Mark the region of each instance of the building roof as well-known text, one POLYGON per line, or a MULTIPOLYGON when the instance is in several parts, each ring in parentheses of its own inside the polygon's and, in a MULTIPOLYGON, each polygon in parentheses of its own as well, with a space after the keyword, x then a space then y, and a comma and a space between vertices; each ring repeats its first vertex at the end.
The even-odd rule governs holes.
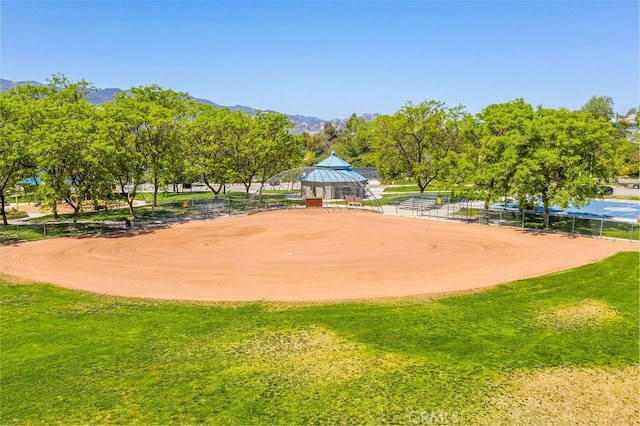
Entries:
POLYGON ((300 180, 304 182, 331 183, 342 183, 355 182, 366 183, 367 179, 351 169, 351 165, 336 155, 335 151, 332 151, 330 156, 317 164, 315 169, 304 176, 300 180))
POLYGON ((336 170, 328 168, 317 168, 300 178, 301 182, 312 183, 356 183, 354 182, 363 183, 368 180, 356 172, 351 170, 336 170))
POLYGON ((332 151, 330 156, 325 159, 317 164, 316 167, 321 167, 330 168, 336 170, 351 170, 351 165, 347 162, 337 156, 335 151, 332 151))

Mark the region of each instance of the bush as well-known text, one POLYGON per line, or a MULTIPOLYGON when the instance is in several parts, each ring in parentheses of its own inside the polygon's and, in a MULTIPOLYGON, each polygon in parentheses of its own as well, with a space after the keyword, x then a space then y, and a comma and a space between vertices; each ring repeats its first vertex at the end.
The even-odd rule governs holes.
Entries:
POLYGON ((14 210, 12 210, 5 213, 8 220, 18 219, 28 217, 28 213, 24 211, 14 210))

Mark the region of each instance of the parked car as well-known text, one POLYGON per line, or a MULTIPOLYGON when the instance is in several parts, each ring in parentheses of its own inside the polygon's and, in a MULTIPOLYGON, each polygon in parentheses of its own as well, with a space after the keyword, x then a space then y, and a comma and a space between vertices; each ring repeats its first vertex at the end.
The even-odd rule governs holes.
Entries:
POLYGON ((599 195, 613 195, 614 190, 613 187, 610 186, 598 185, 596 189, 596 193, 599 195))

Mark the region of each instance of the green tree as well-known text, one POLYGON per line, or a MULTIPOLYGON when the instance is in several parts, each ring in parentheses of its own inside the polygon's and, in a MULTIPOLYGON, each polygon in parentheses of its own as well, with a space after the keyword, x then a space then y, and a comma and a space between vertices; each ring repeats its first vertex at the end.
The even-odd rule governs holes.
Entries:
POLYGON ((367 125, 367 123, 363 117, 360 117, 353 113, 347 120, 345 124, 346 126, 346 131, 349 133, 354 134, 361 130, 361 129, 367 125))
POLYGON ((303 134, 302 140, 305 147, 305 152, 303 160, 304 165, 311 166, 316 164, 320 158, 327 155, 331 150, 332 144, 337 141, 329 133, 322 131, 324 132, 319 132, 313 135, 303 134))
POLYGON ((146 141, 139 129, 141 119, 138 115, 137 109, 133 97, 124 92, 115 95, 114 100, 103 105, 104 111, 103 132, 107 148, 107 155, 104 160, 109 165, 108 169, 118 192, 126 197, 130 216, 134 217, 134 203, 141 185, 145 179, 145 175, 148 165, 149 150, 147 148, 146 141))
POLYGON ((74 83, 61 74, 53 76, 46 85, 46 94, 39 102, 42 108, 42 123, 33 131, 33 138, 39 142, 32 145, 38 170, 42 171, 43 184, 38 187, 44 202, 50 205, 56 217, 58 200, 64 200, 73 210, 73 224, 77 227, 78 214, 85 200, 95 199, 95 194, 104 192, 104 187, 110 185, 109 176, 102 161, 105 149, 99 123, 101 118, 97 108, 87 102, 86 96, 94 87, 83 79, 74 83))
POLYGON ((372 134, 376 151, 378 169, 386 176, 396 176, 405 174, 415 181, 421 192, 435 179, 439 177, 448 170, 451 155, 460 149, 462 145, 462 135, 461 128, 465 114, 462 107, 447 108, 444 103, 436 101, 426 101, 416 105, 408 103, 392 116, 385 115, 377 117, 373 123, 374 128, 372 134))
MULTIPOLYGON (((623 118, 619 118, 615 125, 617 132, 615 139, 616 144, 618 148, 621 161, 621 167, 619 171, 621 176, 640 176, 640 133, 635 122, 623 118)), ((632 114, 636 112, 627 113, 627 117, 632 114)), ((634 111, 633 107, 630 111, 634 111)))
POLYGON ((189 145, 188 168, 201 179, 217 198, 223 188, 234 179, 234 167, 232 153, 232 144, 234 140, 234 128, 236 117, 240 112, 232 112, 226 109, 216 108, 200 103, 192 103, 189 111, 190 121, 184 126, 185 138, 189 145))
POLYGON ((373 138, 372 133, 373 128, 371 124, 364 121, 363 117, 356 117, 354 113, 347 121, 347 126, 344 132, 341 132, 337 142, 332 145, 331 149, 335 150, 339 156, 343 158, 354 166, 367 167, 373 167, 376 163, 372 141, 373 138))
POLYGON ((247 192, 253 178, 257 172, 257 167, 259 152, 255 150, 251 141, 252 121, 252 117, 241 111, 232 111, 225 119, 224 123, 225 143, 231 158, 232 169, 228 174, 230 182, 244 182, 247 192))
POLYGON ((602 118, 609 121, 613 118, 614 114, 613 108, 614 104, 613 98, 608 96, 592 96, 580 109, 580 111, 587 112, 591 114, 597 118, 602 118))
POLYGON ((34 103, 41 93, 36 86, 26 85, 16 87, 8 91, 0 93, 0 208, 3 224, 8 225, 5 206, 8 191, 13 189, 23 180, 34 173, 34 161, 29 148, 33 129, 39 124, 40 115, 34 103))
POLYGON ((282 171, 295 167, 299 165, 303 155, 303 147, 300 138, 294 135, 289 132, 294 125, 286 115, 273 112, 258 112, 253 120, 253 128, 251 134, 251 138, 255 147, 259 149, 260 153, 259 159, 260 163, 257 173, 263 183, 269 178, 282 171))
POLYGON ((152 212, 157 204, 157 195, 160 184, 168 181, 169 170, 172 163, 182 162, 182 158, 177 158, 176 153, 182 152, 180 130, 186 120, 188 94, 162 88, 156 85, 131 88, 130 92, 122 95, 123 100, 131 104, 134 120, 134 126, 132 130, 140 139, 141 149, 147 162, 147 166, 153 188, 152 212))
POLYGON ((617 155, 613 138, 615 130, 610 124, 588 112, 571 111, 564 109, 557 110, 540 108, 536 111, 526 138, 521 139, 520 158, 513 177, 513 192, 522 207, 534 200, 540 200, 544 210, 544 226, 548 228, 550 207, 556 205, 567 207, 570 203, 577 206, 584 205, 597 196, 594 180, 610 178, 615 170, 617 155))
POLYGON ((486 210, 491 202, 505 196, 510 193, 513 182, 513 176, 522 154, 522 149, 527 146, 528 137, 534 114, 534 109, 520 98, 510 102, 490 105, 483 109, 477 116, 477 121, 472 131, 472 137, 466 139, 466 145, 459 166, 460 173, 451 173, 450 178, 463 178, 459 184, 474 183, 468 189, 475 197, 479 197, 484 200, 486 210))
POLYGON ((299 163, 303 154, 302 145, 299 138, 289 133, 289 130, 293 125, 285 115, 272 112, 258 112, 255 117, 248 117, 242 120, 238 119, 233 136, 232 147, 232 155, 234 160, 235 176, 245 187, 247 194, 254 177, 259 177, 262 182, 278 172, 293 167, 299 163))

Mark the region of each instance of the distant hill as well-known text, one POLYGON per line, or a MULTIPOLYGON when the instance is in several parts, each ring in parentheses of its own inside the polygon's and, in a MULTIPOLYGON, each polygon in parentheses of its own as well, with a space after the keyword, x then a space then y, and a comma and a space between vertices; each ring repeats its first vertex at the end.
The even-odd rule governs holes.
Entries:
POLYGON ((114 99, 115 94, 123 92, 123 90, 118 88, 108 88, 104 89, 100 89, 96 91, 89 93, 88 98, 89 102, 95 105, 101 104, 110 101, 114 99))
MULTIPOLYGON (((287 114, 288 118, 296 125, 292 129, 293 133, 300 134, 306 132, 310 134, 321 132, 326 124, 330 124, 335 128, 339 130, 345 128, 347 118, 339 119, 325 120, 317 117, 298 115, 291 115, 287 114)), ((100 104, 113 100, 116 93, 124 92, 118 88, 106 88, 96 90, 88 95, 89 102, 96 105, 100 104)), ((253 115, 257 110, 247 106, 238 105, 232 106, 223 106, 206 99, 190 97, 199 102, 216 107, 227 108, 231 110, 240 110, 253 115)), ((43 85, 35 81, 17 81, 0 79, 0 90, 7 90, 16 86, 26 84, 43 85)), ((361 116, 367 121, 373 120, 378 114, 365 113, 361 116)))
POLYGON ((38 85, 42 85, 41 83, 34 81, 15 81, 3 79, 0 79, 0 85, 2 89, 9 89, 14 87, 18 85, 31 84, 38 85))

